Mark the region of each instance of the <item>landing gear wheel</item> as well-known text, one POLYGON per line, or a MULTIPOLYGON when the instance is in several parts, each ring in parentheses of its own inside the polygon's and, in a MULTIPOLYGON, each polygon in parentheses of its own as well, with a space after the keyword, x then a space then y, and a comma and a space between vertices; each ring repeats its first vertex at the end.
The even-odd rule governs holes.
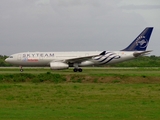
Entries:
POLYGON ((80 72, 82 72, 82 69, 80 68, 77 70, 80 72))
POLYGON ((76 68, 74 68, 73 71, 76 72, 79 70, 76 68))
POLYGON ((80 68, 74 68, 73 71, 75 72, 79 71, 77 72, 82 72, 82 69, 80 68))

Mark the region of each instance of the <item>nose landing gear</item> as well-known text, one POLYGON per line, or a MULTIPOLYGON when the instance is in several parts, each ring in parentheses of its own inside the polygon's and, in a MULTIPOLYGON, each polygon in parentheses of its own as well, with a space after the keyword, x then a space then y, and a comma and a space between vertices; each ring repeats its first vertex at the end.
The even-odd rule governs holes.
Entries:
POLYGON ((21 65, 20 67, 20 72, 23 72, 24 71, 21 65))

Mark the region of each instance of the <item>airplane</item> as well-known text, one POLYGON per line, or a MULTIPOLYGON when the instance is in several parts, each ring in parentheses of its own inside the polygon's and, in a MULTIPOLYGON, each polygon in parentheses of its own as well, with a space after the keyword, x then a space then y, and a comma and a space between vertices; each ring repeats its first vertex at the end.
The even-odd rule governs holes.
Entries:
POLYGON ((67 69, 70 67, 74 67, 73 71, 76 72, 82 72, 82 68, 80 67, 98 65, 113 64, 129 60, 145 55, 151 52, 153 50, 146 51, 146 49, 148 45, 150 37, 152 33, 153 27, 146 27, 133 41, 128 47, 119 51, 95 51, 69 52, 26 52, 18 53, 11 55, 7 58, 4 60, 7 62, 14 65, 19 65, 20 67, 20 71, 23 72, 23 70, 22 66, 51 66, 49 67, 53 70, 58 70, 67 69))

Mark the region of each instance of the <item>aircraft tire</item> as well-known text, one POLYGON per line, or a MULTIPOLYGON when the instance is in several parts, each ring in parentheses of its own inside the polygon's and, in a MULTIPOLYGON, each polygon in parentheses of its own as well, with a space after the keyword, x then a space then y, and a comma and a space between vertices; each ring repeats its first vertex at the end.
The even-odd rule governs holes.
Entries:
POLYGON ((82 69, 80 68, 77 70, 80 72, 82 72, 82 69))
POLYGON ((76 72, 79 70, 76 68, 74 68, 73 71, 76 72))

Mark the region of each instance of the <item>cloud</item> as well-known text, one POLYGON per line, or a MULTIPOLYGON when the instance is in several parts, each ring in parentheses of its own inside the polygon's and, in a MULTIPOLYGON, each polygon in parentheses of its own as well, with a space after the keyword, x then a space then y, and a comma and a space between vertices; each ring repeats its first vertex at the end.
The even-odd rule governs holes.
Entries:
POLYGON ((122 0, 0 0, 0 34, 1 32, 0 38, 1 44, 0 51, 5 54, 9 54, 18 52, 23 51, 51 51, 90 50, 116 50, 124 48, 124 43, 129 44, 134 37, 145 27, 146 27, 147 19, 144 19, 144 16, 138 13, 134 12, 127 13, 122 7, 118 7, 122 0), (5 48, 11 48, 6 50, 5 48), (139 31, 137 34, 137 29, 139 31))
POLYGON ((156 9, 160 9, 160 5, 125 5, 120 7, 123 9, 130 10, 149 10, 156 9))

